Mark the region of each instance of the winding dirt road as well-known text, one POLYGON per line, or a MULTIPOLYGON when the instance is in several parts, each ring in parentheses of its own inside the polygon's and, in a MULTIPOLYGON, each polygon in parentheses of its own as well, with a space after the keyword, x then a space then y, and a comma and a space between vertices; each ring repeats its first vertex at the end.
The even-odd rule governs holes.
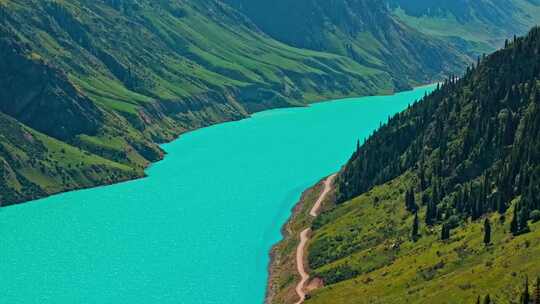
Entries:
MULTIPOLYGON (((297 270, 301 277, 301 281, 297 284, 296 291, 300 299, 294 304, 301 304, 305 301, 306 295, 305 290, 305 286, 309 279, 309 275, 306 271, 304 266, 304 262, 305 246, 309 240, 310 228, 305 228, 300 234, 300 242, 297 248, 296 257, 297 270)), ((313 217, 317 217, 323 201, 332 188, 332 184, 337 174, 335 174, 328 177, 324 182, 324 188, 318 198, 316 202, 310 211, 309 215, 313 217)))

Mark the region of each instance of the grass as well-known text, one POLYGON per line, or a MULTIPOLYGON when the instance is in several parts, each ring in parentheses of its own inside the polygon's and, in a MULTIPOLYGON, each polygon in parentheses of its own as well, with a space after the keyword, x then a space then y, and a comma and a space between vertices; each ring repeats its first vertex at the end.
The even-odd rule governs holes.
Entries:
POLYGON ((1 184, 0 204, 5 205, 29 198, 36 198, 68 190, 90 187, 99 184, 107 184, 144 176, 142 168, 135 168, 126 164, 115 162, 52 138, 27 127, 23 127, 12 119, 0 113, 0 163, 3 167, 5 173, 0 176, 1 184))
MULTIPOLYGON (((495 14, 502 14, 507 20, 491 20, 488 14, 484 14, 484 12, 473 12, 473 17, 466 20, 460 20, 450 13, 442 14, 415 16, 407 14, 403 9, 398 8, 394 10, 394 14, 408 25, 424 33, 429 35, 443 38, 451 42, 457 42, 457 46, 465 42, 465 50, 476 54, 489 53, 502 46, 502 44, 505 38, 510 38, 515 34, 521 34, 526 32, 540 20, 540 7, 536 4, 531 3, 525 0, 511 0, 503 6, 496 6, 497 12, 490 12, 495 14), (505 26, 499 26, 498 22, 505 23, 505 26), (509 9, 513 11, 513 14, 508 14, 509 9), (512 8, 506 7, 510 4, 512 8)), ((490 5, 487 1, 485 5, 490 5)))
POLYGON ((473 303, 479 295, 489 294, 498 303, 512 303, 516 300, 525 274, 534 277, 540 273, 540 265, 533 257, 540 256, 540 223, 531 224, 531 233, 516 237, 509 234, 509 222, 512 212, 512 207, 506 215, 506 220, 498 214, 489 215, 492 226, 492 244, 488 246, 483 245, 483 220, 464 223, 458 228, 453 230, 451 240, 440 241, 440 227, 432 229, 423 224, 423 209, 420 218, 422 236, 416 243, 410 239, 413 216, 404 209, 404 191, 414 179, 409 173, 394 180, 380 186, 326 213, 316 221, 315 227, 321 226, 315 232, 309 245, 310 263, 325 258, 324 263, 312 270, 311 274, 322 277, 343 269, 344 265, 357 274, 348 279, 313 292, 308 303, 473 303))

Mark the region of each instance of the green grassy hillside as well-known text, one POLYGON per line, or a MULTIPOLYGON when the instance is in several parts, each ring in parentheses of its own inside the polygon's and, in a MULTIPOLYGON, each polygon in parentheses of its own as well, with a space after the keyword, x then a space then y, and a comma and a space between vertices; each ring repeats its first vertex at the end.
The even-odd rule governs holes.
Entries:
POLYGON ((540 28, 534 28, 527 36, 510 41, 505 48, 480 60, 461 78, 451 78, 429 95, 392 118, 357 148, 336 179, 335 203, 312 223, 313 234, 308 246, 308 265, 312 276, 323 281, 325 286, 310 293, 309 303, 470 303, 487 294, 497 303, 516 303, 524 276, 536 277, 540 272, 540 264, 536 262, 540 254, 540 200, 538 196, 540 124, 539 106, 540 100, 540 28))
MULTIPOLYGON (((355 62, 347 57, 295 48, 273 40, 261 32, 244 16, 218 1, 59 1, 1 0, 0 8, 0 111, 28 127, 71 146, 80 148, 96 157, 101 157, 137 170, 161 158, 163 154, 156 143, 170 140, 185 131, 219 122, 243 118, 255 111, 275 107, 304 105, 308 101, 355 94, 381 94, 393 92, 395 88, 387 73, 355 62)), ((41 194, 74 188, 67 184, 53 189, 43 182, 36 182, 41 194)), ((1 200, 0 204, 8 204, 35 197, 24 189, 16 189, 18 200, 1 200)))
POLYGON ((290 1, 284 0, 270 1, 226 0, 253 20, 256 25, 275 39, 297 47, 332 53, 347 57, 357 62, 386 72, 391 75, 395 85, 401 88, 407 87, 412 83, 424 83, 441 75, 461 72, 461 66, 469 60, 459 49, 436 37, 425 35, 416 29, 405 24, 393 16, 383 1, 365 0, 342 0, 332 1, 314 0, 290 1))
POLYGON ((439 37, 461 49, 466 50, 471 54, 490 52, 502 46, 506 38, 510 38, 516 34, 520 35, 528 31, 531 27, 540 23, 540 5, 539 1, 521 0, 486 0, 482 1, 468 0, 445 1, 441 0, 430 1, 420 0, 387 0, 396 17, 408 25, 428 35, 439 37))
MULTIPOLYGON (((137 171, 164 156, 157 143, 172 140, 183 132, 215 123, 243 118, 254 112, 275 107, 298 106, 323 99, 355 95, 386 94, 417 84, 439 79, 461 70, 470 60, 464 49, 422 32, 399 19, 382 2, 367 0, 341 0, 327 3, 316 0, 299 1, 292 9, 283 1, 261 3, 264 15, 253 14, 244 3, 238 0, 151 1, 147 0, 46 0, 0 0, 0 112, 16 120, 22 128, 27 128, 71 147, 137 171)), ((63 182, 57 187, 51 188, 42 180, 34 183, 43 195, 74 188, 71 183, 63 182)), ((24 188, 16 188, 16 200, 1 200, 0 204, 10 204, 36 197, 24 188)))
POLYGON ((64 143, 22 125, 12 118, 0 113, 0 202, 15 202, 23 200, 39 198, 51 193, 93 186, 97 184, 108 184, 122 181, 145 175, 142 168, 135 168, 112 161, 64 143))
POLYGON ((532 232, 515 238, 509 231, 509 223, 512 216, 512 208, 503 214, 494 213, 488 216, 492 224, 492 245, 486 246, 483 242, 483 218, 476 221, 467 220, 454 229, 449 240, 440 241, 440 226, 430 227, 424 224, 425 207, 420 210, 420 239, 416 242, 411 241, 411 227, 415 216, 405 209, 404 196, 408 188, 418 182, 413 174, 407 173, 401 177, 375 188, 327 213, 314 224, 317 228, 309 249, 313 273, 329 282, 340 281, 313 292, 308 303, 475 303, 478 296, 489 294, 496 303, 516 303, 522 287, 521 283, 526 275, 532 278, 540 273, 540 264, 536 262, 540 254, 540 222, 530 224, 532 232))

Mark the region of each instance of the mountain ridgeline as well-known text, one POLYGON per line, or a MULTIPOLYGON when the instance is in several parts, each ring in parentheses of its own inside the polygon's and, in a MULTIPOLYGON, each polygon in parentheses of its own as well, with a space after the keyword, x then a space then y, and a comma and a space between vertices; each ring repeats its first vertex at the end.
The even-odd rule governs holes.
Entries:
MULTIPOLYGON (((0 119, 7 128, 0 130, 0 183, 5 190, 0 195, 0 205, 11 204, 41 197, 58 192, 111 183, 144 176, 144 167, 164 157, 158 143, 169 141, 186 131, 216 123, 244 118, 255 112, 276 107, 297 106, 328 98, 390 93, 459 73, 472 59, 471 47, 448 38, 459 36, 443 17, 429 15, 448 30, 431 32, 430 27, 416 25, 417 16, 408 10, 400 15, 398 6, 373 0, 291 1, 195 0, 190 1, 108 0, 43 1, 31 0, 0 0, 0 113, 0 119), (20 131, 8 134, 14 127, 20 131)), ((504 16, 500 24, 475 22, 497 33, 484 33, 481 40, 499 39, 522 31, 521 27, 501 33, 494 30, 514 24, 531 25, 540 20, 540 4, 522 0, 503 0, 521 4, 508 11, 500 11, 504 16), (531 13, 525 17, 522 13, 525 9, 531 13)))
POLYGON ((540 13, 537 0, 457 0, 453 1, 439 0, 430 1, 418 0, 385 0, 395 16, 408 25, 426 34, 435 36, 445 40, 459 48, 468 51, 472 54, 479 52, 486 52, 490 53, 496 49, 501 47, 505 37, 509 37, 514 33, 524 33, 529 30, 531 26, 538 24, 537 20, 540 13))
POLYGON ((352 298, 361 303, 442 303, 449 299, 454 303, 472 303, 480 295, 490 294, 491 302, 504 303, 518 299, 520 295, 515 289, 516 277, 536 276, 540 269, 534 258, 540 254, 540 198, 538 194, 540 169, 540 28, 534 27, 527 36, 508 41, 502 50, 481 58, 461 77, 451 77, 422 99, 412 104, 403 112, 392 117, 362 144, 358 143, 356 150, 336 178, 335 204, 313 222, 308 260, 312 275, 325 283, 325 287, 312 292, 307 303, 348 303, 352 298))
POLYGON ((391 75, 394 83, 400 88, 406 88, 411 82, 424 83, 436 76, 452 73, 454 64, 467 61, 467 57, 462 55, 457 48, 443 40, 426 35, 407 25, 394 16, 383 1, 361 0, 334 0, 330 1, 314 0, 289 1, 285 0, 270 1, 226 0, 250 18, 255 24, 272 37, 292 46, 337 54, 348 57, 364 65, 384 71, 391 75), (280 21, 276 22, 277 15, 280 21))
MULTIPOLYGON (((335 52, 302 49, 273 38, 240 11, 218 0, 168 1, 131 0, 73 1, 0 0, 0 109, 4 126, 14 126, 23 131, 7 134, 11 128, 1 129, 0 161, 2 166, 0 181, 4 190, 0 195, 0 203, 4 205, 28 200, 58 192, 120 181, 144 175, 143 169, 151 162, 161 159, 164 155, 157 143, 171 140, 186 131, 220 122, 244 118, 254 112, 275 107, 298 106, 326 98, 389 93, 457 71, 468 61, 459 50, 437 46, 426 37, 409 36, 408 44, 417 45, 437 55, 406 66, 435 62, 437 66, 430 70, 421 68, 412 73, 389 73, 392 69, 381 61, 375 65, 335 52), (31 151, 44 151, 39 158, 31 151), (74 153, 52 153, 69 150, 74 153)), ((382 26, 384 12, 377 12, 382 26)), ((396 70, 405 70, 405 65, 396 70)))
POLYGON ((414 172, 418 177, 419 184, 412 191, 423 193, 421 203, 431 207, 427 222, 443 222, 453 215, 477 219, 486 213, 496 211, 504 214, 514 199, 520 198, 517 210, 519 214, 518 232, 524 232, 532 210, 540 210, 540 200, 537 195, 540 170, 540 87, 538 81, 540 74, 540 28, 534 28, 529 35, 507 44, 506 48, 482 59, 461 78, 451 78, 433 93, 403 112, 393 117, 355 152, 338 179, 338 201, 343 202, 367 191, 375 185, 384 183, 408 171, 414 172))

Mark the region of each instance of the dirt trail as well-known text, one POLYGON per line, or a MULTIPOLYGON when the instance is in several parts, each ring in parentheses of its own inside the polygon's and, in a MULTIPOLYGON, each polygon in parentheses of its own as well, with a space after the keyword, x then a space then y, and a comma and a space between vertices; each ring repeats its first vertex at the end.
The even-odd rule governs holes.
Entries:
MULTIPOLYGON (((305 246, 309 240, 310 228, 305 228, 300 234, 300 242, 297 248, 296 257, 297 270, 301 277, 301 281, 297 284, 296 291, 300 299, 294 304, 301 304, 305 301, 306 295, 305 290, 305 286, 309 279, 309 275, 306 271, 304 266, 304 262, 305 246)), ((328 177, 324 182, 324 188, 311 210, 310 209, 309 215, 313 217, 317 217, 322 204, 327 195, 330 191, 334 180, 337 174, 335 174, 328 177)))

